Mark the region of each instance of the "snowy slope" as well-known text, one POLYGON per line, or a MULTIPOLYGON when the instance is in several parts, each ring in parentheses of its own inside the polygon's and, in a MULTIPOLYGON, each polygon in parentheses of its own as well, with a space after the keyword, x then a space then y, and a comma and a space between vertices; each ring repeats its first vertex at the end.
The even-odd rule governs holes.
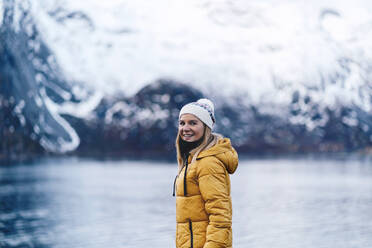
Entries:
POLYGON ((204 0, 178 1, 167 0, 151 1, 138 0, 134 1, 123 0, 105 1, 40 0, 33 2, 34 18, 45 40, 55 53, 59 63, 71 79, 84 82, 93 87, 110 93, 120 90, 127 95, 132 95, 148 83, 164 76, 191 83, 207 94, 215 97, 241 94, 246 95, 248 103, 274 102, 278 104, 289 104, 293 91, 310 91, 311 96, 327 105, 332 106, 340 101, 347 104, 356 104, 368 112, 371 108, 369 97, 370 66, 372 57, 372 2, 364 0, 351 1, 208 1, 204 0))
POLYGON ((60 115, 69 114, 83 118, 88 118, 90 113, 97 105, 102 97, 99 92, 88 94, 90 92, 85 87, 74 84, 66 80, 53 54, 40 36, 38 29, 29 10, 33 6, 27 1, 15 1, 9 0, 3 2, 0 7, 2 19, 0 30, 0 107, 3 113, 11 112, 11 115, 1 115, 0 125, 2 142, 9 151, 13 151, 24 146, 25 136, 40 143, 46 150, 56 152, 66 152, 76 149, 80 142, 79 136, 66 120, 60 115), (12 144, 8 149, 7 144, 12 144), (13 143, 21 143, 16 145, 13 143))

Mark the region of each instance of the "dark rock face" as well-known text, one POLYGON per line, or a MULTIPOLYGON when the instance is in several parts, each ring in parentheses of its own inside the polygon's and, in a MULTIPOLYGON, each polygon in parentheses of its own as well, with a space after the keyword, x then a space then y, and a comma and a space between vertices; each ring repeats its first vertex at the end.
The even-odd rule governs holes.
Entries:
MULTIPOLYGON (((131 98, 120 97, 108 99, 103 99, 95 111, 95 118, 88 121, 66 116, 81 138, 81 142, 74 154, 88 156, 111 157, 130 156, 137 157, 156 156, 172 158, 175 154, 174 143, 177 132, 177 123, 179 110, 185 104, 203 97, 202 93, 185 84, 168 80, 160 80, 152 84, 148 85, 131 98)), ((216 106, 216 116, 217 122, 215 131, 231 138, 233 143, 238 150, 245 153, 264 154, 328 152, 341 152, 358 150, 371 145, 371 131, 365 127, 371 126, 372 117, 360 110, 356 120, 358 124, 354 126, 346 125, 343 120, 359 109, 341 107, 336 111, 329 110, 325 113, 321 113, 314 107, 311 118, 323 118, 327 120, 322 126, 317 126, 310 130, 303 124, 291 124, 288 118, 302 113, 293 113, 288 117, 260 113, 256 106, 243 106, 239 104, 240 100, 236 98, 236 102, 223 103, 216 106)), ((288 112, 292 110, 290 105, 288 112)))
POLYGON ((31 75, 34 75, 34 69, 32 65, 27 65, 27 58, 28 50, 26 45, 28 38, 22 32, 16 33, 12 27, 13 21, 14 1, 5 1, 5 6, 3 23, 0 27, 0 105, 1 112, 0 117, 0 131, 1 139, 0 160, 6 163, 12 161, 34 156, 38 154, 42 154, 43 150, 39 144, 39 140, 33 130, 32 126, 28 120, 22 113, 33 108, 35 109, 29 113, 30 119, 34 116, 31 114, 37 112, 39 108, 31 105, 26 105, 23 99, 28 99, 27 92, 35 92, 35 86, 32 84, 23 83, 28 81, 31 75), (19 46, 21 42, 23 45, 19 46))
POLYGON ((3 22, 0 27, 0 107, 1 111, 0 120, 0 133, 1 137, 0 156, 2 161, 16 161, 34 157, 46 153, 44 148, 49 147, 48 151, 57 152, 60 142, 71 142, 71 136, 56 118, 55 113, 51 112, 46 103, 46 99, 59 103, 66 101, 66 96, 62 97, 61 92, 66 93, 70 96, 68 101, 76 101, 68 84, 64 81, 54 58, 48 48, 42 41, 29 13, 27 1, 18 5, 12 0, 4 0, 3 22), (14 18, 15 7, 20 15, 17 24, 14 18))
POLYGON ((191 101, 195 101, 203 96, 200 92, 181 83, 168 80, 160 80, 150 85, 145 87, 131 98, 120 97, 116 99, 103 99, 100 104, 95 110, 96 118, 87 121, 74 118, 70 116, 65 116, 76 130, 81 139, 81 143, 74 153, 79 155, 111 157, 124 156, 142 157, 153 156, 169 156, 174 153, 174 143, 177 132, 177 123, 179 110, 182 106, 191 101))
POLYGON ((22 123, 23 119, 20 120, 16 113, 17 107, 14 102, 14 98, 10 98, 9 100, 4 98, 4 90, 0 84, 0 142, 0 164, 8 164, 12 163, 16 161, 29 161, 44 153, 44 151, 35 135, 32 135, 33 131, 31 126, 27 123, 22 123))
POLYGON ((283 116, 279 114, 275 115, 265 114, 261 113, 256 106, 241 107, 239 104, 229 105, 223 105, 217 112, 217 117, 222 118, 223 125, 217 125, 217 130, 233 139, 236 143, 238 150, 248 153, 302 153, 325 152, 343 152, 359 150, 372 146, 372 131, 371 133, 372 116, 357 107, 352 108, 344 106, 339 106, 336 110, 331 110, 327 108, 323 111, 315 104, 308 102, 311 113, 305 113, 293 112, 293 105, 288 106, 288 108, 281 111, 283 116), (301 115, 312 120, 323 119, 323 124, 310 129, 304 124, 294 124, 288 119, 301 115), (349 125, 344 122, 349 119, 353 121, 354 125, 349 125))

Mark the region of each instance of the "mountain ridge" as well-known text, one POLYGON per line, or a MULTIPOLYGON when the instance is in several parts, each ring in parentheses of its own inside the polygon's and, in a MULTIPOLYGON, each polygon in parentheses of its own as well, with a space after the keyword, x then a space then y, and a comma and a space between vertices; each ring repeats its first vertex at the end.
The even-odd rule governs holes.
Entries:
MULTIPOLYGON (((215 102, 217 123, 216 131, 230 137, 239 151, 246 153, 293 153, 338 152, 365 150, 372 146, 371 83, 372 62, 366 53, 356 57, 357 50, 350 51, 349 43, 339 45, 340 54, 349 54, 349 57, 340 56, 332 68, 337 68, 328 72, 322 71, 310 76, 316 81, 291 81, 286 79, 287 72, 280 74, 281 63, 276 64, 269 76, 265 76, 270 82, 247 87, 240 84, 206 83, 219 78, 221 74, 215 74, 220 68, 213 63, 209 69, 204 65, 200 67, 208 80, 183 74, 173 76, 159 68, 157 74, 163 76, 148 78, 147 83, 134 81, 127 84, 128 93, 142 83, 138 91, 130 95, 118 87, 113 93, 101 92, 101 88, 67 74, 65 61, 57 56, 58 51, 44 32, 49 21, 41 25, 42 19, 49 15, 62 25, 70 20, 86 23, 81 27, 73 25, 72 31, 87 27, 93 34, 98 24, 90 14, 78 9, 72 11, 64 10, 48 11, 40 20, 35 15, 36 11, 42 11, 39 5, 13 0, 6 0, 0 8, 1 14, 0 39, 0 79, 1 139, 0 160, 9 162, 51 154, 65 154, 83 156, 119 157, 134 154, 141 156, 167 156, 174 153, 174 139, 177 128, 178 111, 185 104, 203 97, 211 98, 215 102)), ((321 18, 328 18, 337 24, 342 13, 327 8, 320 13, 321 18)), ((260 52, 277 54, 282 49, 276 46, 260 52)), ((237 71, 232 70, 225 78, 235 79, 237 71)), ((111 56, 114 44, 102 50, 111 56)), ((134 30, 128 27, 130 31, 117 34, 127 36, 134 30)), ((87 72, 76 63, 76 68, 83 73, 87 72)), ((119 67, 114 66, 111 69, 114 75, 119 67)), ((330 47, 336 46, 337 42, 332 41, 330 47)), ((253 63, 262 63, 261 59, 253 63)), ((97 72, 92 71, 93 78, 97 72)), ((161 59, 166 55, 159 54, 161 59)))

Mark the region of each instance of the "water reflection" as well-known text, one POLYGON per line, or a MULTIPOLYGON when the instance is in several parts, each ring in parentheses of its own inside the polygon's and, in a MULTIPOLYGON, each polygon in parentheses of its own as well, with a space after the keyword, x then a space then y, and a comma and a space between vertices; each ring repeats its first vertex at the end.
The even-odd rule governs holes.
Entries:
POLYGON ((119 162, 106 164, 101 162, 77 161, 68 161, 51 162, 35 166, 22 166, 14 168, 1 168, 0 192, 1 206, 0 218, 1 224, 1 247, 16 247, 20 246, 35 247, 144 247, 150 244, 158 244, 163 247, 167 244, 173 244, 174 207, 170 184, 175 172, 174 168, 169 166, 155 166, 140 162, 119 162))
POLYGON ((48 218, 49 211, 48 209, 49 205, 48 196, 44 189, 40 188, 40 184, 45 184, 46 180, 40 175, 34 172, 31 168, 23 167, 17 167, 15 168, 6 168, 0 170, 0 241, 0 247, 17 247, 21 246, 26 247, 47 247, 52 244, 45 238, 48 234, 49 227, 53 225, 52 219, 48 218))
MULTIPOLYGON (((156 164, 148 162, 110 162, 67 160, 42 162, 37 165, 0 168, 0 247, 174 247, 175 217, 175 199, 171 196, 173 179, 176 169, 174 164, 156 164)), ((372 225, 370 221, 372 217, 372 167, 368 162, 353 161, 281 159, 283 160, 248 160, 241 163, 236 174, 232 176, 232 193, 234 208, 233 228, 234 232, 234 247, 348 247, 372 247, 372 225)))

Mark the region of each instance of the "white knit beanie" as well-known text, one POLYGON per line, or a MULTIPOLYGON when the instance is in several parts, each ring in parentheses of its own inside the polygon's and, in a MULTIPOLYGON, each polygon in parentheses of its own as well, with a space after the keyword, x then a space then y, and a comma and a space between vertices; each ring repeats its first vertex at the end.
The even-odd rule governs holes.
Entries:
POLYGON ((212 131, 215 121, 214 112, 214 104, 208 99, 202 98, 204 99, 200 99, 196 102, 192 102, 182 107, 179 114, 179 118, 184 114, 193 114, 209 127, 212 131))

